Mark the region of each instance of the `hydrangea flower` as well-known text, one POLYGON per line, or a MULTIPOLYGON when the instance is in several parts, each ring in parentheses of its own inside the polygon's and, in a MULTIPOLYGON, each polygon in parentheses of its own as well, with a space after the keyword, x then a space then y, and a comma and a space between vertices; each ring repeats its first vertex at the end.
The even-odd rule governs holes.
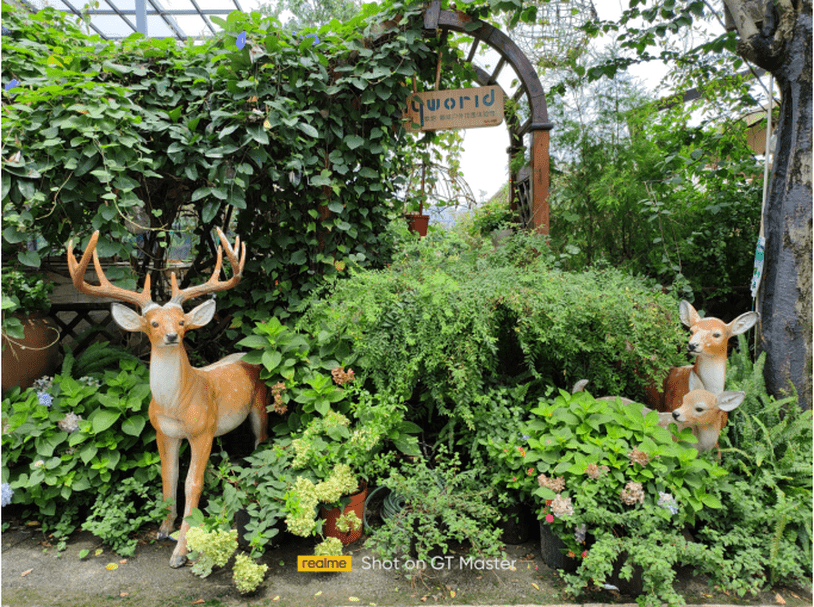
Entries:
POLYGON ((261 565, 256 563, 247 555, 241 553, 237 555, 233 568, 233 581, 241 594, 246 594, 254 591, 262 581, 269 567, 264 564, 261 565))
POLYGON ((79 430, 78 422, 82 420, 82 417, 75 414, 71 412, 72 413, 68 413, 64 419, 58 422, 59 429, 65 432, 70 433, 74 432, 79 430))
POLYGON ((678 505, 674 497, 669 493, 659 492, 659 499, 657 505, 661 507, 669 510, 673 515, 677 514, 679 510, 678 505))
POLYGON ((578 527, 575 530, 574 536, 576 541, 579 543, 584 543, 586 538, 587 528, 585 524, 583 524, 578 527))
POLYGON ((45 392, 38 392, 37 395, 39 403, 44 406, 49 407, 53 404, 53 397, 49 393, 45 392))
POLYGON ((643 502, 645 497, 643 487, 639 482, 628 482, 625 487, 620 493, 620 498, 623 503, 631 506, 643 502))
POLYGON ((6 506, 10 504, 12 497, 14 493, 9 484, 4 482, 0 486, 0 506, 6 506))
POLYGON ((558 494, 552 502, 551 507, 552 512, 557 518, 561 518, 565 516, 570 516, 574 514, 572 502, 570 497, 563 497, 558 494))

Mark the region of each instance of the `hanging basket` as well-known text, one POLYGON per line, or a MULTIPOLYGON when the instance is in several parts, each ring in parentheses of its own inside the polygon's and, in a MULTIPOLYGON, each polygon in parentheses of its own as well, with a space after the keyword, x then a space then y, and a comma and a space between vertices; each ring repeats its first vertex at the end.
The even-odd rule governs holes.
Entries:
POLYGON ((343 545, 347 545, 356 541, 361 537, 363 530, 363 526, 361 523, 364 519, 365 505, 365 500, 367 496, 367 488, 366 484, 362 483, 361 490, 357 493, 350 496, 350 501, 342 511, 339 507, 329 509, 321 508, 321 515, 324 520, 323 529, 323 534, 328 537, 333 537, 339 539, 343 545), (337 522, 341 515, 354 512, 360 521, 360 528, 346 532, 339 531, 336 527, 337 522))
POLYGON ((408 224, 408 229, 422 237, 426 236, 427 233, 430 216, 416 213, 408 213, 406 216, 408 224))

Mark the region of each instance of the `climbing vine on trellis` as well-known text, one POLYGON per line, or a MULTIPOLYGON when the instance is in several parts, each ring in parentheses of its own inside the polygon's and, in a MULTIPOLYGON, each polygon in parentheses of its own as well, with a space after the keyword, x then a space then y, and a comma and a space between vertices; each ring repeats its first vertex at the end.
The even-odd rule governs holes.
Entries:
MULTIPOLYGON (((243 282, 226 300, 249 321, 284 314, 321 280, 343 271, 349 264, 374 265, 382 261, 384 226, 403 210, 394 195, 413 150, 433 139, 408 137, 400 123, 401 108, 414 83, 433 82, 439 40, 423 38, 419 8, 392 1, 385 9, 371 4, 349 23, 330 22, 323 27, 293 32, 268 16, 235 12, 217 23, 225 30, 216 37, 184 44, 171 39, 148 39, 136 34, 117 42, 86 35, 66 14, 46 8, 33 15, 3 4, 3 25, 8 31, 3 43, 3 245, 5 258, 36 268, 45 255, 61 255, 69 238, 87 239, 93 229, 102 230, 99 254, 129 259, 135 272, 112 270, 111 276, 130 288, 148 273, 165 269, 172 234, 183 216, 192 235, 192 277, 200 274, 215 254, 210 234, 214 226, 230 225, 251 245, 243 282)), ((443 73, 450 87, 466 80, 465 69, 454 65, 443 73)))

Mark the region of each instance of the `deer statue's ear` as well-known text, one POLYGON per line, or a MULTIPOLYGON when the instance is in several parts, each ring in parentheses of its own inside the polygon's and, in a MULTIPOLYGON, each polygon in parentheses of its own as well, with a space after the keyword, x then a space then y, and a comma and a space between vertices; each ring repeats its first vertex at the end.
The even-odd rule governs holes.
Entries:
POLYGON ((738 317, 726 326, 731 336, 742 334, 754 326, 759 319, 759 314, 756 312, 746 312, 738 317))
POLYGON ((700 316, 692 305, 687 300, 681 300, 679 307, 679 313, 681 322, 687 327, 691 327, 700 320, 700 316))
POLYGON ((118 303, 113 303, 111 306, 111 313, 116 323, 124 330, 132 332, 138 332, 142 330, 142 316, 130 308, 118 303))
POLYGON ((718 407, 720 410, 728 412, 733 410, 739 406, 743 401, 746 393, 742 391, 726 391, 719 394, 717 398, 718 402, 718 407))
POLYGON ((216 309, 216 303, 214 299, 211 299, 197 306, 186 315, 187 325, 187 330, 195 329, 203 326, 210 322, 214 316, 216 309))

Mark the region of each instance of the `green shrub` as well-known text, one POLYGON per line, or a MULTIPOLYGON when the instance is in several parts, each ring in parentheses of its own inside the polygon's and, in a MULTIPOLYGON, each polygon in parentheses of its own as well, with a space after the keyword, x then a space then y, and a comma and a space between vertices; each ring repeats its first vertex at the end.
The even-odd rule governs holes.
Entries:
POLYGON ((452 440, 455 426, 474 429, 475 409, 489 407, 488 390, 498 385, 530 384, 528 399, 539 397, 546 385, 567 386, 587 376, 600 393, 639 395, 650 374, 664 373, 669 365, 682 363, 677 347, 684 341, 676 315, 677 303, 639 280, 612 269, 570 273, 555 269, 544 238, 518 234, 494 253, 472 248, 452 234, 441 233, 402 246, 389 269, 378 271, 357 271, 348 279, 336 283, 328 295, 310 303, 299 328, 349 342, 355 358, 354 369, 376 393, 396 393, 413 404, 409 419, 428 427, 443 428, 452 440))
POLYGON ((2 443, 2 480, 14 491, 11 503, 34 507, 30 512, 44 522, 44 528, 59 526, 61 536, 67 535, 81 520, 79 510, 90 507, 97 495, 103 495, 129 477, 146 486, 160 474, 160 459, 154 444, 155 433, 148 421, 150 394, 148 371, 141 363, 121 357, 117 369, 96 373, 78 380, 62 375, 40 380, 31 388, 24 391, 14 388, 7 393, 2 403, 3 426, 2 443))
POLYGON ((169 504, 160 499, 161 493, 161 477, 157 476, 147 483, 143 483, 134 477, 126 477, 120 482, 113 485, 108 484, 101 487, 90 509, 90 513, 81 527, 91 532, 121 556, 133 556, 138 542, 137 533, 144 524, 156 523, 165 519, 169 511, 169 504))
POLYGON ((468 555, 479 558, 494 558, 502 556, 501 548, 498 510, 492 505, 493 497, 492 489, 481 481, 479 469, 462 469, 458 455, 448 453, 442 445, 432 463, 422 457, 411 463, 406 463, 381 483, 404 500, 404 508, 385 520, 383 526, 376 529, 367 544, 385 560, 405 556, 429 563, 435 549, 447 554, 453 541, 468 543, 468 555))
POLYGON ((641 567, 644 590, 642 601, 648 604, 681 604, 681 599, 672 588, 676 564, 690 563, 699 566, 709 562, 709 554, 700 546, 690 546, 682 535, 685 524, 695 522, 701 514, 710 510, 720 517, 722 508, 715 489, 727 473, 707 455, 702 455, 684 440, 696 442, 690 430, 683 430, 677 443, 670 431, 658 425, 658 416, 654 411, 643 417, 640 405, 627 405, 619 401, 599 401, 583 391, 573 394, 562 391, 556 398, 542 400, 531 412, 532 417, 522 430, 528 437, 527 448, 501 451, 502 444, 493 447, 515 471, 507 486, 534 500, 541 523, 548 526, 563 541, 571 557, 581 557, 579 569, 572 575, 565 575, 569 592, 577 595, 593 584, 607 582, 615 563, 621 564, 624 575, 630 576, 633 566, 641 567))

